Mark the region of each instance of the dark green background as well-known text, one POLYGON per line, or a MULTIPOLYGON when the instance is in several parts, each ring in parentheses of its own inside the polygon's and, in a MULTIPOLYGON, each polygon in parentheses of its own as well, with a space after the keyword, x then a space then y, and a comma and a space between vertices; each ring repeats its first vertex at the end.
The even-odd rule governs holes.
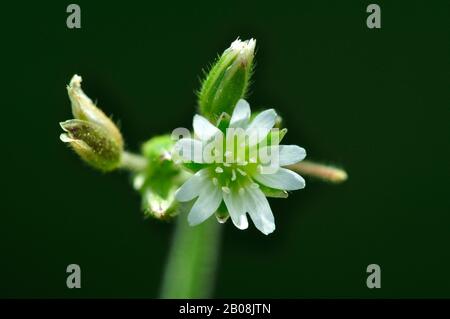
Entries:
POLYGON ((127 173, 100 174, 84 165, 58 138, 61 131, 58 122, 72 117, 65 87, 74 73, 83 75, 85 91, 120 122, 129 149, 136 150, 145 139, 180 126, 190 127, 196 104, 195 94, 201 70, 236 38, 257 38, 257 66, 249 102, 254 106, 275 106, 284 117, 289 131, 285 141, 306 147, 309 158, 340 164, 349 172, 350 180, 339 187, 308 180, 306 189, 293 193, 288 200, 272 200, 278 228, 268 238, 252 227, 243 232, 226 223, 215 297, 450 297, 449 108, 450 44, 449 2, 439 1, 376 1, 382 8, 382 30, 369 30, 365 25, 367 1, 296 1, 296 5, 277 1, 268 4, 237 1, 166 3, 78 1, 82 14, 82 30, 69 30, 66 26, 66 7, 70 2, 37 1, 28 3, 2 4, 2 97, 1 101, 2 179, 0 223, 0 297, 156 297, 174 225, 142 217, 139 197, 130 187, 127 173), (82 290, 66 289, 66 265, 76 263, 82 267, 82 290), (366 267, 375 262, 382 268, 382 289, 371 290, 366 287, 366 267))

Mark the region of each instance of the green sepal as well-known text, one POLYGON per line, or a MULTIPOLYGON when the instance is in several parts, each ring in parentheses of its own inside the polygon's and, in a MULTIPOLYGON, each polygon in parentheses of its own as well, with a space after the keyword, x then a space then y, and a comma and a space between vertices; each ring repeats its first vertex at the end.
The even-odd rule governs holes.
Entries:
POLYGON ((155 136, 142 145, 141 150, 143 155, 148 161, 148 166, 144 171, 139 173, 134 176, 134 187, 141 192, 143 207, 146 216, 152 216, 159 219, 167 219, 176 215, 179 213, 179 205, 175 198, 175 192, 188 178, 189 174, 181 170, 179 165, 176 165, 172 160, 172 150, 174 143, 170 135, 155 136))
POLYGON ((253 63, 255 40, 244 41, 236 40, 218 59, 213 65, 209 72, 207 72, 198 95, 198 100, 200 113, 212 121, 216 121, 220 115, 224 112, 231 114, 234 107, 240 98, 245 97, 250 81, 253 69, 253 63))
POLYGON ((259 186, 261 190, 266 196, 266 197, 277 198, 287 198, 288 196, 288 192, 284 190, 282 190, 271 188, 261 184, 259 184, 259 186))
POLYGON ((107 129, 99 124, 82 120, 74 119, 59 123, 65 133, 60 135, 60 139, 64 142, 69 144, 76 153, 87 163, 93 167, 102 171, 110 171, 116 169, 120 164, 122 149, 122 145, 118 144, 116 140, 110 135, 107 129))

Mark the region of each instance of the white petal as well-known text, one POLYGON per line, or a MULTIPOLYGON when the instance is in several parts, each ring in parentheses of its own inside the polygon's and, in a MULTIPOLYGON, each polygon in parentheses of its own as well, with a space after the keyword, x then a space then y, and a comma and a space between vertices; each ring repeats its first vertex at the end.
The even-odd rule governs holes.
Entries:
POLYGON ((284 166, 294 164, 299 162, 306 157, 306 150, 296 145, 273 145, 271 146, 267 146, 263 147, 259 150, 260 154, 267 156, 270 154, 270 159, 276 159, 278 153, 278 161, 274 160, 277 163, 270 163, 270 165, 284 166))
POLYGON ((275 224, 274 217, 271 210, 270 206, 265 196, 259 188, 255 188, 247 187, 246 190, 245 204, 251 218, 257 229, 266 235, 272 233, 275 229, 275 224))
POLYGON ((175 197, 178 201, 182 202, 189 201, 198 196, 204 187, 208 186, 207 185, 206 181, 208 177, 208 173, 207 169, 202 169, 189 178, 175 193, 175 197))
POLYGON ((185 138, 178 140, 174 147, 174 153, 178 156, 184 161, 192 161, 196 163, 203 163, 203 143, 198 140, 190 138, 185 138))
POLYGON ((276 119, 277 115, 274 109, 269 109, 258 114, 248 127, 246 132, 249 138, 250 144, 251 145, 258 143, 263 139, 264 139, 275 124, 276 119))
POLYGON ((195 115, 193 121, 193 126, 195 134, 202 140, 204 141, 208 141, 209 140, 217 134, 221 133, 219 129, 211 123, 205 118, 199 115, 195 115))
POLYGON ((306 156, 306 150, 296 145, 279 145, 279 158, 280 166, 284 166, 294 164, 299 162, 303 160, 306 156))
POLYGON ((236 191, 237 192, 223 193, 223 198, 234 225, 238 228, 242 230, 248 228, 248 222, 243 203, 240 193, 236 191))
POLYGON ((264 185, 268 186, 272 188, 284 190, 296 190, 301 189, 305 187, 305 180, 301 176, 294 172, 288 169, 283 168, 279 168, 275 173, 271 174, 264 174, 258 173, 252 176, 254 179, 264 185))
POLYGON ((199 224, 208 219, 211 215, 215 213, 219 206, 222 200, 222 191, 218 187, 214 186, 210 179, 205 182, 208 186, 202 189, 198 198, 194 204, 188 216, 188 223, 192 226, 199 224))
POLYGON ((250 118, 251 112, 248 102, 243 99, 240 99, 236 105, 231 118, 229 127, 240 127, 242 128, 246 126, 250 118))

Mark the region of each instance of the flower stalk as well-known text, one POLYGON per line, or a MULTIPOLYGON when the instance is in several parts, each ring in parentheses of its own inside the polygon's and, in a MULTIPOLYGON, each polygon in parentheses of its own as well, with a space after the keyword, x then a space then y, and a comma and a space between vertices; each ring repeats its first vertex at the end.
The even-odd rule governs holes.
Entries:
POLYGON ((288 166, 289 169, 303 175, 312 177, 317 178, 323 181, 338 184, 346 181, 348 178, 347 172, 343 169, 328 165, 317 163, 310 161, 304 161, 288 166))
POLYGON ((170 249, 168 261, 166 265, 160 294, 160 298, 167 299, 204 298, 211 298, 213 291, 217 266, 223 227, 214 220, 210 220, 196 227, 190 227, 186 220, 186 216, 182 215, 178 217, 170 249))
POLYGON ((126 151, 122 152, 120 167, 127 170, 134 172, 139 172, 145 170, 148 164, 148 162, 146 158, 140 155, 136 154, 126 151))

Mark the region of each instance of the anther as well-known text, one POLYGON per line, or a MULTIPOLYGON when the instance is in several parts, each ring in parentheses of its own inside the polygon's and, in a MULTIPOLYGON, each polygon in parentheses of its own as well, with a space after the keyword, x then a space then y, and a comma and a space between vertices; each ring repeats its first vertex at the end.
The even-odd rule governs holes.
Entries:
POLYGON ((223 169, 220 167, 216 167, 215 170, 216 173, 223 173, 223 169))
POLYGON ((224 186, 223 185, 222 190, 223 192, 229 194, 230 193, 230 189, 228 187, 224 186))

